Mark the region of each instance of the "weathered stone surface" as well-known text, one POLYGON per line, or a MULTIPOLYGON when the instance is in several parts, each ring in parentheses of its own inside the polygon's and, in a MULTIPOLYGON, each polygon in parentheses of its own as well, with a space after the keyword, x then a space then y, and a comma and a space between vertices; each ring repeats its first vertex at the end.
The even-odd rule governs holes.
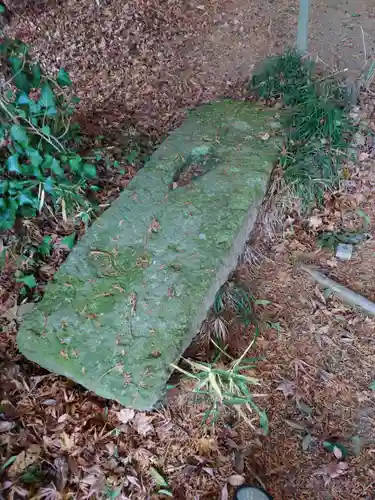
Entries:
POLYGON ((48 286, 42 301, 25 319, 18 336, 19 349, 30 359, 51 371, 64 375, 106 398, 113 398, 127 406, 141 409, 150 408, 159 398, 171 370, 170 363, 175 362, 190 343, 213 301, 215 294, 235 265, 261 203, 278 149, 276 141, 266 135, 275 125, 275 111, 244 102, 222 101, 203 106, 191 114, 179 129, 171 134, 119 198, 92 226, 74 249, 48 286))

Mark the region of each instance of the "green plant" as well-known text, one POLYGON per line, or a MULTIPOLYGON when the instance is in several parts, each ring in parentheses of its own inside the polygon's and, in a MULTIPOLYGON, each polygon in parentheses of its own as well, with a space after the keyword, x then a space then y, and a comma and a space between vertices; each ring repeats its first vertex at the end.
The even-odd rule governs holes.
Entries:
POLYGON ((255 310, 255 306, 260 305, 264 306, 270 304, 270 301, 263 299, 256 299, 243 285, 233 282, 226 282, 216 294, 213 306, 213 311, 217 318, 226 310, 235 312, 238 320, 246 326, 254 325, 258 325, 258 319, 255 310))
POLYGON ((150 470, 150 474, 158 488, 158 494, 170 497, 174 497, 170 490, 169 487, 167 480, 164 477, 155 467, 151 467, 150 470))
POLYGON ((0 231, 12 228, 17 217, 31 217, 42 211, 45 205, 51 205, 56 213, 60 210, 64 219, 74 210, 81 206, 88 206, 84 195, 87 189, 94 191, 99 189, 89 181, 97 176, 95 164, 87 161, 77 153, 80 142, 79 126, 71 121, 78 100, 66 94, 65 89, 71 85, 70 76, 61 68, 54 80, 43 73, 39 65, 31 62, 26 45, 19 41, 5 38, 0 44, 0 58, 9 73, 9 79, 1 86, 0 97, 0 231))
POLYGON ((225 406, 232 406, 242 418, 254 429, 254 412, 259 420, 259 424, 265 434, 268 433, 268 420, 266 412, 260 409, 254 401, 252 392, 250 387, 255 385, 257 386, 261 385, 260 380, 247 374, 247 371, 255 369, 255 363, 259 358, 246 358, 247 354, 253 346, 260 330, 256 329, 255 335, 252 341, 243 353, 240 358, 235 359, 230 356, 222 349, 217 344, 213 342, 219 353, 211 363, 200 362, 188 359, 183 360, 192 368, 190 372, 176 365, 171 365, 176 369, 194 381, 195 386, 193 392, 207 397, 209 402, 209 407, 204 416, 203 421, 214 423, 218 417, 221 409, 225 406), (220 359, 222 354, 231 361, 226 366, 220 359))
POLYGON ((307 209, 314 204, 323 202, 325 190, 335 188, 340 178, 340 165, 345 155, 353 131, 348 116, 350 101, 344 85, 333 76, 320 77, 314 64, 310 59, 300 57, 296 52, 288 51, 282 55, 267 59, 259 71, 254 74, 250 87, 260 98, 269 100, 282 99, 288 108, 283 113, 284 126, 287 130, 286 144, 280 157, 280 163, 283 168, 285 181, 293 186, 307 209))

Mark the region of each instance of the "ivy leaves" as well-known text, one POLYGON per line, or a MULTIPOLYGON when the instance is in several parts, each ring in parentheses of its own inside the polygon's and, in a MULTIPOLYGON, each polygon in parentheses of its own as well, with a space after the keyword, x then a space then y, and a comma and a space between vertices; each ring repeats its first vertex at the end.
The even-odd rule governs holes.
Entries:
MULTIPOLYGON (((12 77, 10 82, 17 88, 16 92, 5 89, 1 90, 0 103, 0 231, 11 228, 17 217, 35 216, 43 207, 46 202, 66 213, 67 205, 63 199, 75 203, 81 199, 83 190, 89 187, 88 180, 94 179, 97 174, 95 165, 88 163, 71 146, 79 143, 79 128, 70 121, 78 99, 67 97, 62 89, 73 84, 65 68, 60 69, 55 80, 46 77, 38 64, 33 64, 29 59, 27 46, 22 42, 5 38, 0 42, 0 59, 7 64, 12 77)), ((97 186, 92 186, 91 190, 96 190, 97 186)), ((82 199, 82 205, 88 202, 82 199)))
POLYGON ((61 68, 58 73, 57 78, 57 82, 61 87, 70 86, 72 85, 72 82, 69 76, 69 75, 64 68, 61 68))

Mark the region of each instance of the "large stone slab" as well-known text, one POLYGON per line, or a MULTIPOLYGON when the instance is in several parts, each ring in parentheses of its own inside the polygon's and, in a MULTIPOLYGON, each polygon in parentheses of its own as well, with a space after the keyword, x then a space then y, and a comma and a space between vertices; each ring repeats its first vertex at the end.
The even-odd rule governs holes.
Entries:
POLYGON ((234 268, 261 204, 278 150, 277 142, 266 135, 275 124, 275 111, 244 102, 222 101, 200 107, 187 118, 181 127, 169 136, 118 199, 92 226, 74 249, 46 289, 43 301, 25 318, 18 335, 18 346, 25 356, 51 371, 66 376, 102 396, 115 399, 126 406, 142 409, 151 408, 160 396, 171 371, 170 363, 175 362, 192 340, 212 303, 216 292, 234 268))

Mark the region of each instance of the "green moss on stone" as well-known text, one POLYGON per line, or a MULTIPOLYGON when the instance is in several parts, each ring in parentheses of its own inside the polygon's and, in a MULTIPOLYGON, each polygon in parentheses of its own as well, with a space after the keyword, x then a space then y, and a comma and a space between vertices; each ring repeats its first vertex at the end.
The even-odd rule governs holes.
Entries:
POLYGON ((203 106, 190 114, 183 124, 166 139, 120 197, 93 225, 78 243, 47 288, 43 300, 31 314, 26 317, 18 335, 19 348, 25 355, 45 368, 73 379, 102 396, 115 399, 127 406, 143 409, 152 407, 161 394, 171 370, 170 363, 176 361, 194 336, 216 293, 234 267, 264 196, 272 167, 278 153, 278 141, 273 138, 262 140, 266 132, 272 133, 271 126, 278 119, 274 110, 264 109, 247 102, 222 101, 203 106), (202 167, 203 173, 190 184, 170 190, 169 183, 195 162, 202 167), (151 229, 156 220, 159 226, 154 233, 151 229))

